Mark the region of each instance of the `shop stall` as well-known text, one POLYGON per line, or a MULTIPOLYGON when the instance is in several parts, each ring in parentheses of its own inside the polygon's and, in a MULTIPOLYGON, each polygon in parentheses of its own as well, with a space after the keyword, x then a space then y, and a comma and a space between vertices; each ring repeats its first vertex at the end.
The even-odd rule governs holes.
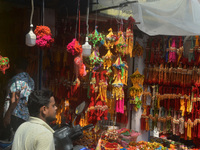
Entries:
MULTIPOLYGON (((168 149, 196 149, 200 148, 200 100, 199 96, 200 78, 200 60, 199 31, 196 30, 199 22, 195 20, 199 17, 195 15, 187 31, 186 23, 181 27, 175 20, 182 13, 183 9, 188 4, 195 5, 200 3, 194 2, 185 2, 178 0, 168 13, 164 8, 156 11, 156 7, 166 4, 168 7, 173 1, 143 2, 125 2, 123 3, 119 0, 112 2, 117 6, 119 12, 129 13, 129 9, 133 15, 126 17, 120 17, 120 13, 115 18, 106 16, 98 16, 98 13, 110 8, 111 3, 101 0, 99 5, 105 5, 103 9, 98 9, 90 11, 93 18, 89 18, 89 10, 85 17, 81 19, 80 4, 80 0, 77 0, 77 17, 69 17, 57 18, 56 34, 53 38, 51 28, 46 25, 37 25, 33 31, 36 36, 36 46, 41 55, 33 50, 27 56, 31 57, 29 66, 27 72, 37 80, 37 85, 41 84, 42 88, 47 88, 52 90, 55 96, 58 109, 57 112, 57 120, 51 123, 51 126, 61 125, 73 122, 75 117, 74 109, 82 102, 86 101, 86 106, 80 116, 77 116, 75 123, 81 126, 85 126, 89 124, 93 124, 94 128, 86 131, 82 137, 74 142, 75 145, 83 145, 90 149, 124 150, 155 149, 159 149, 163 150, 168 149), (168 20, 165 14, 169 14, 176 10, 175 16, 168 20), (158 17, 158 11, 162 12, 158 17), (135 14, 134 7, 138 14, 135 14), (40 57, 40 63, 37 61, 40 57), (166 17, 164 20, 162 16, 166 17)), ((3 73, 9 68, 9 58, 0 56, 0 66, 3 73)), ((194 12, 200 11, 196 7, 192 7, 194 12)), ((184 14, 191 14, 189 10, 184 14)))

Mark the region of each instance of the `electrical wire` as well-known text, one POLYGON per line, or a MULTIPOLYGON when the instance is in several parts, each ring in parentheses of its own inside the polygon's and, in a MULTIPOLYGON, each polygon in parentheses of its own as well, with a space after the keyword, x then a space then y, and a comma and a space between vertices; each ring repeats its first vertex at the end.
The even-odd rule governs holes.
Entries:
POLYGON ((31 0, 31 5, 32 7, 30 19, 30 25, 32 25, 32 21, 34 10, 34 4, 33 0, 31 0))
POLYGON ((43 27, 44 25, 45 19, 44 21, 45 15, 45 6, 43 5, 45 5, 44 1, 46 0, 43 0, 43 3, 42 12, 43 10, 42 14, 43 12, 42 17, 42 21, 43 27))
POLYGON ((89 18, 89 0, 88 0, 87 13, 86 21, 86 25, 87 35, 86 35, 88 38, 89 30, 89 26, 88 22, 89 18))
POLYGON ((76 29, 75 34, 75 40, 77 35, 78 22, 79 10, 79 8, 80 0, 78 0, 77 10, 76 23, 76 27, 75 31, 76 29))

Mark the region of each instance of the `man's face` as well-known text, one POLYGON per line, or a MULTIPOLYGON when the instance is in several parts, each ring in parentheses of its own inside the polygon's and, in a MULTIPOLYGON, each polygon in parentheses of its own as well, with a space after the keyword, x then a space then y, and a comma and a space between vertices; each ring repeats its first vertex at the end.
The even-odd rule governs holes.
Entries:
POLYGON ((50 98, 50 102, 48 106, 47 108, 46 106, 47 110, 46 117, 46 121, 50 123, 51 122, 55 120, 56 118, 56 112, 57 108, 55 104, 55 99, 53 96, 50 98))

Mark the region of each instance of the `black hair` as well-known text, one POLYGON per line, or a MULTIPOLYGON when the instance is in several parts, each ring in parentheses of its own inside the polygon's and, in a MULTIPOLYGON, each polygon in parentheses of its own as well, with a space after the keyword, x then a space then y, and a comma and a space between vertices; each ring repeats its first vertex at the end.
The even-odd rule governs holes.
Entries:
POLYGON ((28 66, 28 60, 24 57, 19 57, 14 60, 14 64, 16 65, 16 69, 22 69, 23 71, 27 71, 26 70, 28 66))
POLYGON ((28 101, 28 108, 30 115, 30 116, 37 117, 39 116, 40 110, 41 107, 45 106, 49 107, 48 106, 50 102, 50 98, 53 96, 53 92, 49 90, 37 90, 33 91, 29 96, 28 101))

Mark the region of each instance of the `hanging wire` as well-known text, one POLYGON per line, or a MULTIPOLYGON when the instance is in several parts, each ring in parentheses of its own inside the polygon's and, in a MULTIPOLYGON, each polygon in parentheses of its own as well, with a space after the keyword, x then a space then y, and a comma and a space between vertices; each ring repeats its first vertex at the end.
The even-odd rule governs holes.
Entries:
POLYGON ((87 11, 86 24, 87 35, 86 35, 88 38, 89 30, 89 26, 88 22, 89 18, 89 0, 88 0, 87 11))
POLYGON ((123 19, 121 17, 121 25, 120 23, 121 27, 121 31, 123 32, 123 19))
POLYGON ((120 15, 120 11, 121 11, 119 6, 118 10, 118 14, 115 18, 116 22, 120 24, 120 21, 118 19, 120 15))
MULTIPOLYGON (((96 14, 95 23, 95 27, 96 29, 97 21, 97 11, 96 9, 96 14)), ((97 5, 98 7, 98 4, 97 5)))
POLYGON ((30 25, 32 25, 32 20, 34 12, 34 4, 33 0, 31 0, 31 5, 32 7, 30 19, 30 25))
POLYGON ((42 18, 43 16, 42 20, 43 18, 42 23, 44 27, 44 20, 45 16, 44 18, 45 14, 45 9, 44 11, 45 7, 45 2, 44 1, 46 0, 43 0, 43 8, 42 12, 43 10, 42 14, 43 12, 42 18))
POLYGON ((80 0, 78 0, 77 10, 76 23, 75 38, 76 40, 77 33, 78 21, 79 9, 80 0))

